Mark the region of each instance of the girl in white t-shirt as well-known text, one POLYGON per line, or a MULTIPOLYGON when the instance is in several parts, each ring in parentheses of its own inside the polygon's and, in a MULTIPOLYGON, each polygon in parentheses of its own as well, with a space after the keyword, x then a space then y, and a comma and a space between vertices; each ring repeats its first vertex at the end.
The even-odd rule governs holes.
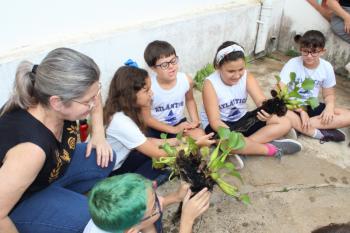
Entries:
MULTIPOLYGON (((151 86, 151 80, 146 70, 130 66, 122 66, 116 72, 111 82, 108 95, 104 109, 104 122, 106 126, 106 134, 107 140, 110 144, 115 152, 117 158, 113 174, 134 173, 138 173, 151 180, 158 179, 164 172, 160 170, 153 169, 151 157, 157 158, 166 156, 166 153, 158 147, 165 142, 161 139, 151 138, 147 138, 144 133, 146 128, 141 115, 141 109, 145 107, 150 107, 152 95, 151 86)), ((214 140, 210 140, 211 135, 206 135, 197 140, 197 144, 202 145, 208 145, 214 143, 214 140)), ((175 145, 177 142, 177 138, 167 139, 170 144, 175 145)))
MULTIPOLYGON (((204 109, 201 113, 202 121, 206 133, 212 132, 216 132, 220 126, 230 128, 234 131, 235 126, 240 125, 246 120, 248 112, 246 102, 249 94, 257 106, 260 106, 266 98, 253 75, 246 70, 245 63, 245 57, 243 48, 235 42, 228 41, 220 45, 217 51, 214 61, 215 72, 204 81, 203 96, 204 109)), ((285 154, 291 154, 301 150, 301 144, 291 139, 275 140, 286 134, 291 128, 291 124, 288 118, 269 114, 263 110, 257 112, 257 117, 260 121, 250 126, 246 131, 242 132, 247 139, 257 144, 269 142, 274 145, 280 147, 285 154)), ((248 154, 256 154, 256 147, 252 147, 248 154)))

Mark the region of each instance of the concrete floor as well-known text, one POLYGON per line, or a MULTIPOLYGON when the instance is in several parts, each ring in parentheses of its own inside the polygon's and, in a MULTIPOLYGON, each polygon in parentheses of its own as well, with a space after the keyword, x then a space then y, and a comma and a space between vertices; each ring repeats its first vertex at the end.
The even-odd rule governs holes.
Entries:
MULTIPOLYGON (((244 159, 245 167, 241 172, 245 184, 236 183, 240 188, 241 192, 246 193, 250 196, 252 204, 247 206, 224 194, 217 186, 214 190, 209 210, 196 221, 193 232, 210 233, 308 233, 315 228, 333 223, 342 223, 350 221, 350 150, 348 146, 350 135, 349 129, 343 129, 347 134, 346 142, 338 143, 329 142, 321 144, 316 140, 300 135, 297 140, 303 144, 303 150, 295 155, 284 156, 281 160, 263 157, 252 157, 244 159)), ((248 68, 256 77, 268 96, 268 92, 275 83, 274 75, 278 74, 284 63, 288 58, 277 52, 268 58, 259 59, 251 63, 248 68)), ((350 109, 350 81, 337 76, 337 104, 350 109)), ((177 205, 165 211, 164 218, 165 232, 178 233, 177 227, 170 224, 170 219, 177 205)), ((174 180, 160 187, 158 192, 165 193, 174 190, 178 187, 179 181, 174 180)), ((200 101, 200 93, 196 93, 196 98, 200 101)))

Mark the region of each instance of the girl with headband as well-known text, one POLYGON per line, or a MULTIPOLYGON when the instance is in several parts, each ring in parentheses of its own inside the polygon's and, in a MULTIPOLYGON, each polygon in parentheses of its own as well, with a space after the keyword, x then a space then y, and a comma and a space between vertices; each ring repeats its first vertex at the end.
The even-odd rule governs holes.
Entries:
MULTIPOLYGON (((235 125, 240 124, 245 118, 248 111, 246 102, 249 94, 256 106, 260 106, 266 98, 253 75, 246 70, 246 62, 243 48, 237 43, 230 41, 225 41, 217 50, 214 60, 214 66, 216 71, 212 74, 204 81, 203 96, 204 109, 201 114, 203 125, 206 133, 216 132, 220 126, 233 129, 235 125)), ((244 154, 260 154, 257 149, 263 146, 268 148, 269 152, 272 147, 278 148, 285 154, 292 154, 301 150, 301 144, 296 141, 290 139, 276 140, 286 134, 291 128, 291 122, 285 117, 278 117, 261 110, 257 115, 259 121, 242 134, 246 137, 247 142, 257 144, 254 146, 247 146, 244 154), (269 143, 264 145, 261 143, 269 143)), ((267 154, 273 156, 272 152, 267 154)))

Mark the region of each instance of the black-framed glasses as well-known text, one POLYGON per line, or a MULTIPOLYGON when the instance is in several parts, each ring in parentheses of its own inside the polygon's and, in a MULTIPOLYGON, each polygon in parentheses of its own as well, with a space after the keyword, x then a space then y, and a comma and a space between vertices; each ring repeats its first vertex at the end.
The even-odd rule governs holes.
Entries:
POLYGON ((310 53, 312 57, 316 57, 320 54, 319 53, 323 51, 324 50, 311 50, 301 49, 300 52, 301 50, 301 55, 304 56, 308 56, 310 53))
POLYGON ((164 70, 168 69, 170 65, 170 64, 175 65, 177 64, 179 60, 178 56, 176 56, 168 62, 162 62, 161 64, 155 65, 155 67, 159 67, 164 70))
POLYGON ((97 99, 101 92, 101 88, 102 86, 100 82, 99 83, 99 88, 97 94, 90 99, 89 101, 85 102, 78 101, 73 99, 73 100, 70 101, 75 102, 83 105, 88 106, 89 110, 91 110, 95 107, 96 103, 96 99, 97 99))
POLYGON ((154 206, 153 206, 152 210, 152 214, 141 219, 141 222, 146 221, 151 218, 157 215, 162 213, 161 208, 158 197, 157 196, 156 192, 154 192, 155 198, 154 206))

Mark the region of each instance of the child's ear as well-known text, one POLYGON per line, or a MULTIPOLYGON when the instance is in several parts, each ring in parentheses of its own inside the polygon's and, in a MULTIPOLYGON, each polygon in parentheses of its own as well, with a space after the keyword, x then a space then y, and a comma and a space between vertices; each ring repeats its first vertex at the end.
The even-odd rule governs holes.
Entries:
POLYGON ((322 55, 320 56, 324 55, 327 49, 325 48, 323 48, 320 55, 322 55))
POLYGON ((50 106, 56 111, 60 111, 62 109, 63 105, 61 98, 57 96, 51 96, 49 99, 50 106))

